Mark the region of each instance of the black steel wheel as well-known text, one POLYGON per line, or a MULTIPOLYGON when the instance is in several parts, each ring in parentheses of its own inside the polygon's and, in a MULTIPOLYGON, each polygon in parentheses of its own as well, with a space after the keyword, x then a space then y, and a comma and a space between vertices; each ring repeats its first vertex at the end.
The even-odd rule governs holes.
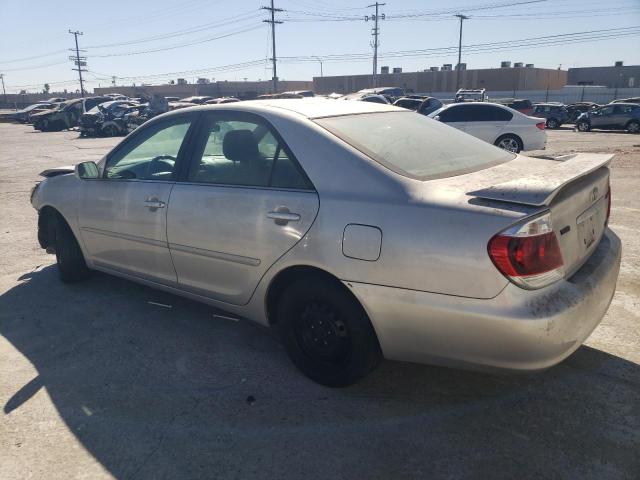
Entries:
POLYGON ((277 305, 276 316, 277 327, 282 341, 292 362, 308 377, 318 383, 332 387, 344 387, 355 383, 374 369, 382 359, 382 354, 375 332, 363 308, 351 293, 339 281, 318 275, 306 278, 290 284, 281 295, 277 305))

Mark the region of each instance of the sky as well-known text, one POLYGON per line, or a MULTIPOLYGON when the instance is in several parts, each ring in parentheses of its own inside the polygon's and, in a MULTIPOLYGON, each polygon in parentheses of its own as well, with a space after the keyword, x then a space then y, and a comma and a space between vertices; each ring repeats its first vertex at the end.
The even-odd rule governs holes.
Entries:
MULTIPOLYGON (((75 43, 69 29, 83 32, 78 41, 87 58, 86 89, 111 85, 113 75, 117 85, 166 83, 170 79, 185 78, 190 82, 199 77, 220 80, 265 80, 271 78, 271 40, 269 24, 263 22, 270 12, 260 9, 270 0, 112 0, 107 4, 90 0, 65 0, 58 2, 39 0, 0 0, 0 23, 3 37, 0 43, 0 71, 3 75, 7 93, 41 91, 45 82, 51 85, 51 91, 74 90, 80 88, 69 56, 75 43)), ((627 65, 640 64, 640 0, 449 0, 445 1, 387 0, 380 10, 385 18, 380 23, 379 66, 401 67, 406 73, 457 61, 459 22, 456 13, 464 14, 462 60, 470 68, 498 68, 501 61, 524 62, 547 68, 611 65, 619 59, 627 65)), ((276 14, 276 46, 278 60, 278 77, 282 80, 308 80, 323 75, 366 74, 372 71, 371 19, 374 9, 367 2, 330 0, 275 0, 275 6, 284 10, 276 14)))

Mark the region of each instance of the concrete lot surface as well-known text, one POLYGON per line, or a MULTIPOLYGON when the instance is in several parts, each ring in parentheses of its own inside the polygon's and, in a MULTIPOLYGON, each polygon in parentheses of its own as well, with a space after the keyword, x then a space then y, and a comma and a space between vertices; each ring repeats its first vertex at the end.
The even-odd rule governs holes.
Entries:
POLYGON ((212 308, 99 273, 85 283, 64 286, 58 279, 53 257, 40 250, 36 239, 36 213, 28 203, 29 190, 42 169, 99 158, 120 139, 79 139, 77 132, 39 133, 27 126, 0 123, 0 479, 211 478, 399 479, 403 478, 554 479, 638 479, 640 467, 640 136, 621 133, 577 133, 567 129, 549 132, 549 154, 589 151, 617 153, 612 169, 613 208, 611 226, 622 237, 624 254, 618 289, 607 316, 588 341, 570 359, 544 373, 523 376, 491 375, 387 361, 359 385, 337 391, 316 385, 297 372, 271 334, 249 324, 215 317, 212 308))

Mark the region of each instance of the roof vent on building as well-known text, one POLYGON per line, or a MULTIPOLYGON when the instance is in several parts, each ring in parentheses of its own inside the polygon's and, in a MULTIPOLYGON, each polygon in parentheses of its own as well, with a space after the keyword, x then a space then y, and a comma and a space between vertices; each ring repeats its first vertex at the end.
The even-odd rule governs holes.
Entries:
POLYGON ((394 75, 396 73, 402 73, 402 68, 400 67, 394 67, 393 70, 394 75))
POLYGON ((514 68, 523 68, 524 65, 523 62, 517 62, 513 64, 514 68))
POLYGON ((381 74, 388 74, 389 72, 389 66, 382 66, 381 69, 381 74))
POLYGON ((534 64, 532 63, 528 63, 524 66, 527 68, 534 68, 534 64))
POLYGON ((465 63, 460 63, 456 65, 456 69, 459 70, 466 70, 467 64, 465 63))
POLYGON ((624 65, 623 62, 624 61, 616 61, 615 63, 615 67, 622 67, 624 65))
POLYGON ((501 68, 510 68, 511 66, 511 61, 502 61, 501 64, 501 68))
POLYGON ((449 71, 452 70, 452 64, 443 64, 441 70, 445 71, 449 71))
POLYGON ((434 66, 433 66, 429 68, 429 71, 435 72, 439 71, 440 67, 434 66))

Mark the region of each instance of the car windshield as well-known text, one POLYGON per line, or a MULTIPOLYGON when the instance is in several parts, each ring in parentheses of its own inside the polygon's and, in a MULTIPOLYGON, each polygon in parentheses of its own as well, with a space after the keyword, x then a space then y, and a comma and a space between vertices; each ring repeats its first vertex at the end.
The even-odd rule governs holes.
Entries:
POLYGON ((498 148, 432 119, 407 111, 348 115, 322 118, 315 120, 318 124, 373 159, 395 172, 408 177, 423 180, 448 177, 477 171, 515 158, 514 154, 498 148))

